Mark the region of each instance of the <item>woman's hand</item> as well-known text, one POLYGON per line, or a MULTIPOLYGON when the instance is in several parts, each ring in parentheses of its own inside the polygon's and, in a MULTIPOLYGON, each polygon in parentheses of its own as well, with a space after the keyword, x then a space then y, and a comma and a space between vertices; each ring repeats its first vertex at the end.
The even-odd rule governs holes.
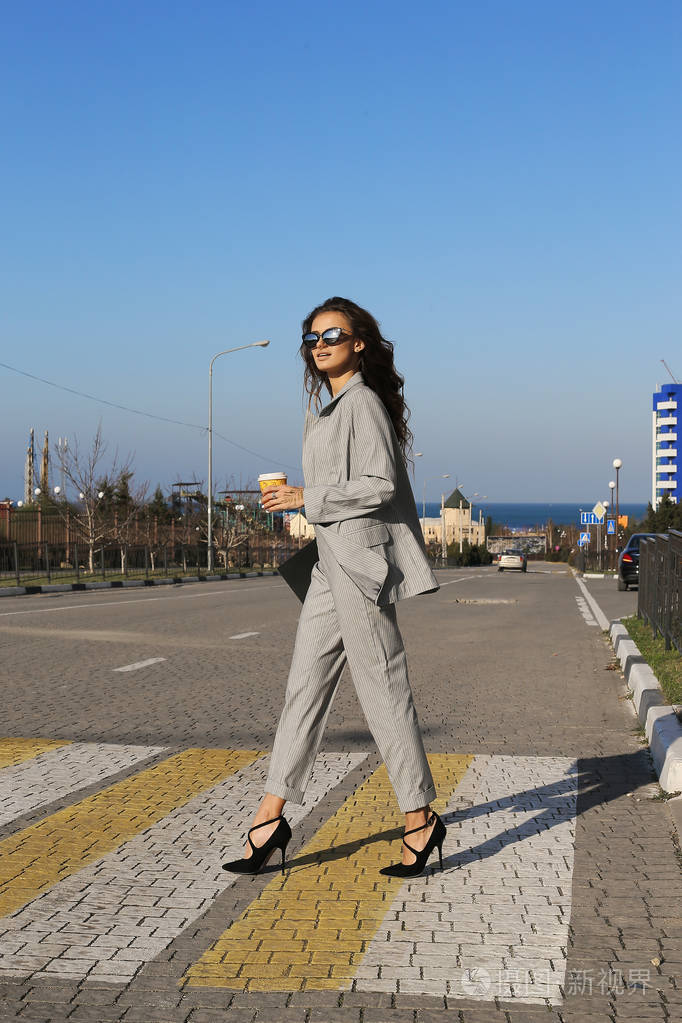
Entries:
POLYGON ((264 509, 269 512, 299 509, 304 506, 303 491, 303 487, 279 486, 269 487, 262 493, 261 501, 264 509))

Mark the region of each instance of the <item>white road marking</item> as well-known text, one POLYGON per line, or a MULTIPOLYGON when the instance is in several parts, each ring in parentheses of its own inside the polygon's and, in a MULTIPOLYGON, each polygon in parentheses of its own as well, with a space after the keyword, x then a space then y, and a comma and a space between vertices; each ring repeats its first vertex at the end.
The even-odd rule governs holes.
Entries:
MULTIPOLYGON (((42 614, 75 609, 88 608, 92 609, 101 607, 120 606, 142 602, 152 602, 168 600, 193 599, 221 594, 232 595, 238 591, 221 590, 194 594, 180 594, 132 599, 121 601, 104 601, 97 603, 85 603, 77 605, 70 605, 40 609, 34 609, 9 612, 0 612, 0 617, 4 617, 28 614, 42 614)), ((265 589, 277 588, 281 589, 288 588, 285 583, 268 585, 260 588, 265 589)), ((241 586, 239 593, 245 589, 257 588, 252 585, 241 586)))
POLYGON ((157 657, 155 658, 150 658, 139 662, 135 662, 118 668, 112 669, 117 672, 128 672, 137 670, 167 660, 163 657, 157 657))
POLYGON ((596 601, 583 582, 578 576, 575 576, 576 581, 591 609, 592 613, 596 619, 599 626, 602 630, 609 630, 610 626, 609 622, 596 601))
POLYGON ((442 816, 448 828, 443 850, 445 871, 436 871, 402 885, 355 973, 357 990, 397 992, 424 995, 492 1001, 499 998, 519 1003, 560 1004, 565 980, 575 838, 578 766, 573 758, 480 755, 471 764, 442 816))
POLYGON ((229 637, 231 639, 242 639, 247 638, 252 636, 256 636, 260 634, 259 632, 247 632, 240 634, 236 634, 229 637))
POLYGON ((587 604, 583 598, 576 595, 575 599, 578 606, 579 611, 587 625, 591 626, 598 627, 598 623, 593 617, 587 604))
POLYGON ((479 578, 484 578, 486 577, 482 574, 478 575, 473 575, 450 580, 440 584, 441 589, 446 586, 461 582, 479 578))
MULTIPOLYGON (((152 960, 208 909, 218 896, 237 882, 239 876, 222 871, 221 862, 242 856, 248 826, 262 798, 270 757, 265 756, 174 810, 145 831, 59 883, 0 922, 0 976, 83 979, 127 984, 143 964, 152 960)), ((288 804, 286 816, 294 829, 351 770, 364 760, 366 752, 340 753, 318 753, 303 805, 288 804)), ((43 787, 49 787, 49 776, 43 777, 43 787)))
POLYGON ((91 743, 72 743, 58 749, 44 752, 18 765, 7 767, 0 771, 0 826, 5 824, 35 809, 109 777, 128 767, 142 762, 167 748, 162 746, 153 747, 91 743))

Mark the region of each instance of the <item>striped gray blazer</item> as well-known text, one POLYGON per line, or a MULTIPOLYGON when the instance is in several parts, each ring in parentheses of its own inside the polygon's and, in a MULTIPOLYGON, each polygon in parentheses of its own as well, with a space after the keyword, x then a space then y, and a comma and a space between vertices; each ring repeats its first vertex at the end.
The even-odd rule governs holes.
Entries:
POLYGON ((379 396, 365 384, 361 372, 357 372, 317 415, 308 409, 304 425, 303 458, 305 518, 314 525, 319 545, 327 544, 337 561, 367 597, 377 604, 388 604, 420 593, 436 591, 439 585, 428 561, 414 497, 398 440, 388 413, 379 396))

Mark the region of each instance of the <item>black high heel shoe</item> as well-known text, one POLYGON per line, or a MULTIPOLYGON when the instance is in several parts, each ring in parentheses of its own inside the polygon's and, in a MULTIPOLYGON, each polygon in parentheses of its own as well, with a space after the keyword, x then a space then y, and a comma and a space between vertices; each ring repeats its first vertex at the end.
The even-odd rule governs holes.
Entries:
POLYGON ((269 860, 275 850, 280 849, 282 860, 281 864, 282 874, 285 870, 285 858, 286 848, 292 835, 291 829, 286 819, 281 815, 270 820, 254 826, 249 831, 247 837, 252 850, 252 857, 242 858, 222 864, 222 869, 231 872, 246 874, 257 874, 269 860), (255 846, 250 837, 252 832, 278 820, 280 822, 270 838, 260 847, 255 846))
POLYGON ((442 847, 446 834, 446 828, 438 814, 433 811, 425 825, 405 832, 404 835, 409 835, 428 827, 435 822, 432 832, 423 850, 419 851, 408 844, 403 836, 403 843, 416 858, 415 863, 410 864, 396 863, 380 869, 382 875, 404 878, 418 876, 424 869, 431 853, 437 846, 438 850, 441 871, 443 870, 442 847))

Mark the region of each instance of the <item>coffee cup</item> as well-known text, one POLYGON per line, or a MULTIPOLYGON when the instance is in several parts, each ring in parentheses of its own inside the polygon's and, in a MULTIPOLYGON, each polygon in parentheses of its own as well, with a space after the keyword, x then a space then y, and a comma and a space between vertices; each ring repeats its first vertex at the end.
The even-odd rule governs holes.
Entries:
POLYGON ((273 473, 260 474, 258 478, 259 485, 262 492, 271 487, 276 486, 284 486, 287 482, 287 474, 284 472, 275 472, 273 473))

